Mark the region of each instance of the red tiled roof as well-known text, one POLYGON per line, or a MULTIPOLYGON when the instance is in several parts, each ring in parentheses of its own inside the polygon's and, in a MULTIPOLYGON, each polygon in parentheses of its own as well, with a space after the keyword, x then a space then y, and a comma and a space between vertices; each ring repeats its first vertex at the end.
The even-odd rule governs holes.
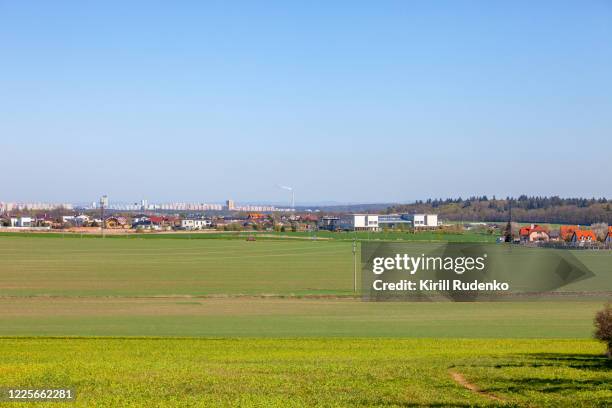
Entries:
POLYGON ((531 232, 548 232, 545 228, 539 225, 535 225, 534 228, 531 229, 531 232))
POLYGON ((527 227, 522 227, 519 232, 520 237, 521 236, 527 236, 533 232, 541 232, 548 233, 548 231, 543 227, 539 225, 534 225, 533 228, 531 226, 527 227))
POLYGON ((304 217, 303 215, 303 220, 308 221, 318 221, 318 217, 314 215, 305 215, 304 217))
POLYGON ((176 222, 178 218, 173 216, 162 216, 150 215, 152 216, 147 216, 147 217, 151 223, 156 224, 168 223, 172 223, 176 222))
POLYGON ((562 239, 566 240, 572 237, 574 232, 580 228, 578 226, 568 225, 562 225, 564 226, 560 226, 560 235, 562 239))
POLYGON ((596 240, 596 237, 593 231, 587 230, 576 230, 574 233, 576 240, 588 240, 590 237, 592 241, 596 240))
POLYGON ((164 218, 160 216, 150 216, 148 217, 151 222, 155 224, 161 224, 163 222, 164 218))

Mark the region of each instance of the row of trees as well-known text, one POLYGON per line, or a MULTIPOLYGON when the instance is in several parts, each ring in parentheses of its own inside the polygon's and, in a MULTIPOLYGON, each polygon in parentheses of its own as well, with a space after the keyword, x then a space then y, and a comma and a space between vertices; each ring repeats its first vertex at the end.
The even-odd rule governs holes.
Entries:
POLYGON ((550 197, 535 197, 521 196, 517 198, 510 198, 500 199, 483 196, 464 199, 460 198, 443 200, 439 199, 431 199, 424 201, 418 201, 412 204, 391 206, 387 209, 386 213, 437 213, 442 218, 455 221, 474 221, 495 222, 508 221, 511 208, 513 220, 532 223, 552 223, 589 225, 593 223, 602 222, 612 225, 612 202, 604 198, 561 198, 556 196, 550 197))

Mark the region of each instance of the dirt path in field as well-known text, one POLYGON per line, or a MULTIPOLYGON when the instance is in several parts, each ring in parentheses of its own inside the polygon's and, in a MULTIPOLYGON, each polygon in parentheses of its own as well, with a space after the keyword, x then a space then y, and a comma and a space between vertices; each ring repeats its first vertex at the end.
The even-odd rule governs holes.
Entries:
POLYGON ((505 402, 506 400, 495 395, 481 390, 478 386, 474 384, 469 382, 462 374, 453 370, 449 370, 449 375, 450 373, 452 379, 457 383, 467 389, 482 396, 494 401, 501 402, 505 402))

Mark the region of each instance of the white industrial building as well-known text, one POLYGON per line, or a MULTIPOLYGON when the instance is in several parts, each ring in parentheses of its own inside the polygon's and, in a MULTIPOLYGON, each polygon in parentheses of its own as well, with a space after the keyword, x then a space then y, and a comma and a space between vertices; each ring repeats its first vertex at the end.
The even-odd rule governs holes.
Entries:
POLYGON ((326 229, 334 229, 334 224, 338 229, 347 230, 362 230, 377 231, 385 227, 389 227, 394 228, 400 225, 408 225, 417 228, 434 228, 438 227, 438 218, 437 214, 385 214, 381 215, 375 214, 349 214, 340 217, 337 221, 335 220, 331 228, 326 229))
POLYGON ((354 230, 356 231, 361 230, 378 231, 379 229, 378 215, 374 214, 349 214, 341 216, 338 222, 338 228, 345 230, 354 230))
POLYGON ((412 223, 414 228, 425 227, 438 227, 438 218, 437 214, 415 214, 411 216, 412 218, 412 223))

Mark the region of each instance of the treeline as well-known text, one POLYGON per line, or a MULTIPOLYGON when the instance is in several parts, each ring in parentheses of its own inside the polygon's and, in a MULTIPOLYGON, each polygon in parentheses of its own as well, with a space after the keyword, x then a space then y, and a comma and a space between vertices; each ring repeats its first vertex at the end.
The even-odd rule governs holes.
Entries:
POLYGON ((441 219, 456 221, 470 221, 501 222, 509 220, 510 207, 512 212, 512 220, 518 222, 571 224, 588 225, 598 222, 604 222, 612 226, 612 201, 605 198, 561 198, 557 196, 549 197, 530 197, 522 194, 519 198, 506 197, 505 199, 491 198, 484 196, 478 197, 442 199, 429 199, 425 201, 419 200, 412 204, 396 205, 387 208, 386 213, 437 213, 441 219))

